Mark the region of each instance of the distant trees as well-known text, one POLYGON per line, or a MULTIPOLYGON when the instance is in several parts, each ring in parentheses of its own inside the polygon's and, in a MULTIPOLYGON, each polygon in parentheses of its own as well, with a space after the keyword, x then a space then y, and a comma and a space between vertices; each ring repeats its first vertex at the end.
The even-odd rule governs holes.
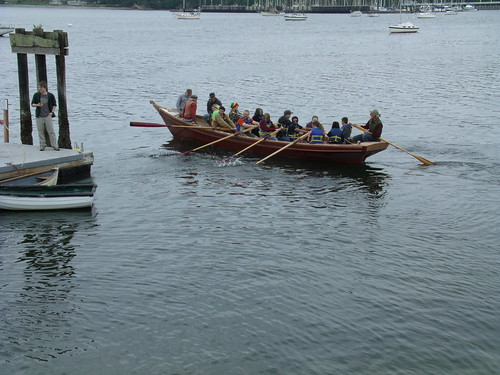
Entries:
MULTIPOLYGON (((149 9, 174 9, 182 7, 182 0, 87 0, 89 5, 95 4, 95 5, 115 7, 137 7, 149 9)), ((197 8, 199 5, 199 1, 197 0, 192 1, 186 0, 186 8, 197 8)))

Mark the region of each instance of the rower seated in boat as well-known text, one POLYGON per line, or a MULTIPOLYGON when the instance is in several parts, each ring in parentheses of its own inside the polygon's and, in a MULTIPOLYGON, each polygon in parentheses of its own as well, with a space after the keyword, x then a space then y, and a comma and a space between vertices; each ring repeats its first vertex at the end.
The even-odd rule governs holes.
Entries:
POLYGON ((382 133, 383 125, 380 119, 380 114, 378 110, 374 109, 374 110, 370 111, 370 120, 362 127, 368 130, 368 131, 358 135, 352 138, 354 143, 363 142, 378 142, 380 137, 382 133))
POLYGON ((191 95, 189 100, 186 103, 185 108, 184 106, 183 119, 186 121, 196 123, 197 98, 199 98, 195 95, 191 95))
POLYGON ((305 133, 307 133, 309 130, 304 129, 299 123, 299 120, 297 116, 293 116, 291 120, 291 124, 287 127, 287 137, 291 140, 289 141, 294 141, 298 138, 305 133))
MULTIPOLYGON (((259 123, 253 120, 250 116, 250 114, 249 110, 244 110, 242 116, 238 119, 236 124, 237 130, 238 131, 242 131, 248 128, 254 128, 254 127, 259 125, 259 123)), ((243 134, 252 137, 256 137, 254 136, 256 135, 251 132, 247 132, 243 134)))
MULTIPOLYGON (((269 113, 264 113, 263 117, 259 124, 259 135, 261 138, 268 137, 272 133, 278 129, 272 121, 269 113)), ((275 137, 270 137, 271 140, 277 140, 277 138, 275 137)))
POLYGON ((332 128, 331 129, 327 134, 328 139, 328 143, 333 144, 340 144, 344 143, 344 140, 342 131, 340 128, 340 124, 336 121, 335 120, 332 124, 332 128))
POLYGON ((220 107, 218 112, 215 116, 213 120, 211 125, 215 128, 219 128, 223 130, 236 130, 236 126, 233 122, 225 112, 225 107, 221 106, 220 107))
POLYGON ((318 121, 313 121, 312 124, 312 128, 309 134, 308 138, 308 142, 312 144, 322 144, 324 141, 324 131, 320 128, 319 123, 318 121))

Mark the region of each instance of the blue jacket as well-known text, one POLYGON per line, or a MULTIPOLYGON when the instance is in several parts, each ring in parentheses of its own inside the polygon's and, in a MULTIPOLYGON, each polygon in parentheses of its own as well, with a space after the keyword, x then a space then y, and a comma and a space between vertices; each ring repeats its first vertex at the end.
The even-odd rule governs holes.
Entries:
POLYGON ((343 133, 341 129, 339 128, 332 128, 327 134, 329 138, 329 143, 334 144, 339 144, 344 142, 343 133))

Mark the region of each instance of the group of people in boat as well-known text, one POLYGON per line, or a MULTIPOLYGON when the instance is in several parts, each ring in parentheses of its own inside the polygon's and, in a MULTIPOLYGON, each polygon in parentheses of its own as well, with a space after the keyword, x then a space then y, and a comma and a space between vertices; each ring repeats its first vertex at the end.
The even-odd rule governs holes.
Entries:
MULTIPOLYGON (((334 144, 355 143, 375 141, 381 136, 383 125, 380 119, 380 112, 375 109, 370 112, 370 119, 363 127, 366 131, 351 138, 352 126, 347 117, 342 117, 341 124, 337 121, 333 121, 331 128, 327 133, 317 116, 313 116, 310 122, 304 127, 299 124, 298 116, 292 116, 292 111, 286 109, 275 125, 269 114, 258 107, 252 117, 247 109, 240 113, 238 102, 232 102, 228 113, 220 100, 216 97, 215 93, 210 93, 207 103, 207 112, 203 117, 209 125, 216 129, 239 132, 251 137, 269 137, 270 139, 291 142, 303 137, 303 141, 313 144, 329 143, 334 144)), ((186 121, 196 123, 196 116, 198 108, 197 101, 198 97, 192 93, 192 89, 187 89, 178 99, 176 105, 180 117, 186 121)))

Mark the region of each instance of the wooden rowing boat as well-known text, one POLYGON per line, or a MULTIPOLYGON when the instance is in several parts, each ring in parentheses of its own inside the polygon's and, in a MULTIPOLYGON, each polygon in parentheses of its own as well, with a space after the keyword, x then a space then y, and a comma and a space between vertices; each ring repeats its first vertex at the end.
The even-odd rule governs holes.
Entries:
MULTIPOLYGON (((279 156, 293 159, 322 161, 336 163, 363 163, 369 157, 387 148, 388 144, 384 142, 363 142, 359 144, 319 144, 297 143, 280 152, 279 156)), ((179 117, 176 109, 168 109, 158 105, 152 101, 151 102, 162 118, 174 138, 205 144, 212 142, 227 136, 227 132, 211 129, 201 115, 197 117, 197 125, 185 121, 179 117)), ((255 143, 257 139, 243 135, 238 135, 216 143, 216 146, 228 150, 235 151, 239 151, 255 143)), ((251 148, 251 153, 259 155, 267 156, 286 146, 289 142, 267 140, 258 144, 251 148)))
POLYGON ((57 184, 58 178, 59 168, 55 168, 45 171, 25 174, 10 178, 6 179, 0 180, 0 185, 7 186, 26 186, 35 185, 52 186, 57 184))
POLYGON ((76 184, 72 185, 66 185, 44 186, 39 185, 25 186, 0 186, 0 209, 9 210, 52 210, 73 209, 90 208, 93 204, 96 185, 90 184, 76 184))

